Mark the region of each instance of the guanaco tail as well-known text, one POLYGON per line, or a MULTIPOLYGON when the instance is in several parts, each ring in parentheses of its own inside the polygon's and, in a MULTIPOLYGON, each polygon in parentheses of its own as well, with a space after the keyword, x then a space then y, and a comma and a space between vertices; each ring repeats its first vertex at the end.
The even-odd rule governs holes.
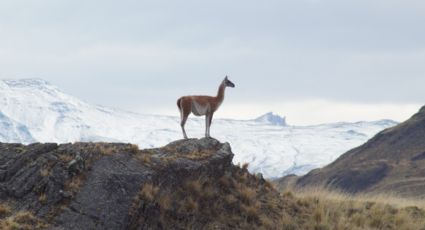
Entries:
POLYGON ((214 112, 219 108, 222 103, 224 99, 225 93, 225 88, 230 87, 234 88, 235 84, 230 81, 227 76, 221 83, 218 90, 217 96, 183 96, 177 100, 177 105, 179 109, 181 117, 181 126, 184 138, 186 139, 188 138, 184 127, 189 115, 192 113, 197 116, 205 116, 206 127, 205 132, 205 137, 210 137, 210 128, 214 112))

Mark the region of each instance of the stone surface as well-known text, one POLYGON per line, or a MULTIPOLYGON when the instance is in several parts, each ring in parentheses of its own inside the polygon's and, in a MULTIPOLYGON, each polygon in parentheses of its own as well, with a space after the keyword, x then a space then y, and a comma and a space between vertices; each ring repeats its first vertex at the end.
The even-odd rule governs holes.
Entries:
POLYGON ((130 213, 134 205, 134 201, 143 186, 147 183, 161 184, 164 189, 175 189, 187 180, 202 177, 220 178, 227 171, 233 167, 232 162, 233 154, 228 143, 222 143, 212 138, 202 138, 176 141, 162 148, 143 150, 137 150, 133 145, 115 143, 80 143, 59 145, 55 144, 32 144, 27 146, 18 144, 0 144, 0 201, 12 204, 15 210, 28 210, 49 223, 51 229, 151 229, 152 226, 138 224, 141 215, 146 215, 145 211, 153 208, 138 207, 134 210, 142 208, 139 212, 130 213))

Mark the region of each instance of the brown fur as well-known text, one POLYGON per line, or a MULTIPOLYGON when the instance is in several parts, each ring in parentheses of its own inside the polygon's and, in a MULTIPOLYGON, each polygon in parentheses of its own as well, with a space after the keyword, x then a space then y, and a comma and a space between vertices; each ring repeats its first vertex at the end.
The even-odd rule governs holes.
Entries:
POLYGON ((224 99, 224 94, 226 86, 234 87, 234 84, 228 80, 227 75, 224 81, 220 84, 217 96, 213 97, 214 96, 183 96, 177 100, 177 105, 180 111, 181 119, 181 125, 184 137, 184 138, 188 138, 187 137, 184 127, 189 115, 192 113, 197 116, 201 116, 206 115, 206 134, 205 132, 206 137, 209 137, 209 131, 214 113, 219 107, 222 103, 224 99))

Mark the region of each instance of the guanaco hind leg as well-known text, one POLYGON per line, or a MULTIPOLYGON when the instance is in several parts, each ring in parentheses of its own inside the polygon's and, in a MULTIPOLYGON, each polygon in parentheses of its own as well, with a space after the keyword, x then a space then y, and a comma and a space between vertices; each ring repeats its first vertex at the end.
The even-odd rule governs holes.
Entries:
POLYGON ((180 124, 182 129, 183 135, 185 139, 188 139, 186 132, 184 127, 189 115, 191 111, 191 105, 189 100, 185 100, 184 98, 180 98, 178 101, 178 105, 180 112, 181 118, 181 122, 180 124))

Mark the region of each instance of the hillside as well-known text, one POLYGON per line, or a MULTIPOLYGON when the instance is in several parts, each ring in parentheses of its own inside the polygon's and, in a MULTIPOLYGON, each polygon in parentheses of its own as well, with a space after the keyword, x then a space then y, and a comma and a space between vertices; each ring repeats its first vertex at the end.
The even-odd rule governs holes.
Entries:
MULTIPOLYGON (((174 140, 182 138, 177 107, 175 107, 176 117, 157 115, 145 115, 91 104, 65 93, 57 87, 45 81, 38 79, 23 79, 21 80, 0 80, 0 142, 14 142, 23 143, 46 142, 65 143, 79 141, 123 142, 136 143, 142 148, 152 148, 165 145, 174 140)), ((385 120, 372 122, 338 123, 304 126, 287 125, 286 118, 272 113, 268 113, 256 119, 246 120, 214 119, 211 131, 212 137, 229 141, 236 153, 233 163, 249 163, 249 170, 254 173, 260 172, 267 178, 274 178, 283 176, 290 173, 303 174, 314 168, 321 167, 333 161, 344 152, 363 143, 375 134, 381 130, 395 125, 395 121, 385 120)), ((189 137, 204 137, 204 119, 191 116, 187 124, 187 130, 189 137)), ((218 116, 221 110, 229 109, 225 102, 217 113, 218 116)))
POLYGON ((299 188, 315 186, 323 186, 333 188, 351 193, 369 192, 386 193, 391 193, 399 196, 423 198, 425 193, 425 107, 422 107, 419 112, 406 121, 394 127, 384 130, 362 145, 349 151, 341 156, 334 162, 323 168, 314 170, 302 177, 289 176, 281 180, 281 184, 292 184, 299 188))
POLYGON ((232 164, 233 153, 228 143, 221 143, 214 139, 198 139, 175 141, 161 148, 140 150, 135 145, 114 143, 36 144, 27 145, 15 144, 0 144, 0 229, 9 230, 23 230, 46 229, 56 230, 105 229, 117 230, 122 229, 256 229, 272 230, 283 229, 398 229, 418 229, 425 224, 425 210, 403 201, 401 206, 388 201, 342 199, 338 196, 320 195, 313 193, 278 193, 271 184, 259 175, 250 174, 244 165, 240 167, 232 164))

